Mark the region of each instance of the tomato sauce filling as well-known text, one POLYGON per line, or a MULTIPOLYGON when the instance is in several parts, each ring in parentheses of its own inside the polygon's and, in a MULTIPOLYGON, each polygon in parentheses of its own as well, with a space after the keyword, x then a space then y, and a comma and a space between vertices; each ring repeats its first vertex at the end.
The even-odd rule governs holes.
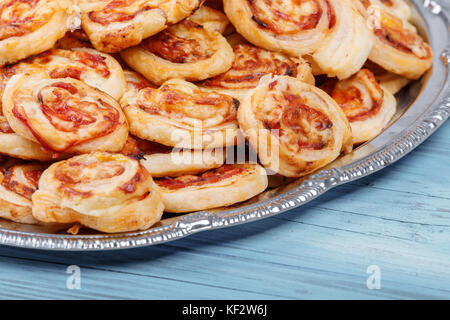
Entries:
POLYGON ((93 54, 88 52, 82 51, 77 51, 75 54, 75 59, 85 65, 95 70, 101 75, 106 78, 110 76, 110 73, 109 68, 105 60, 107 59, 103 56, 98 54, 93 54))
MULTIPOLYGON (((67 132, 72 132, 83 129, 82 127, 99 124, 99 128, 96 131, 96 135, 88 138, 89 140, 98 137, 107 135, 114 131, 118 124, 120 115, 118 110, 101 99, 97 99, 96 103, 82 100, 83 96, 73 96, 79 93, 77 88, 70 83, 62 82, 57 82, 49 86, 42 88, 37 95, 41 110, 53 127, 60 131, 67 132), (51 90, 51 94, 47 94, 45 99, 41 90, 47 90, 51 90), (99 112, 95 114, 91 114, 88 110, 92 110, 92 105, 99 112)), ((75 140, 68 144, 64 150, 56 150, 54 145, 42 137, 34 128, 26 115, 22 110, 21 105, 16 102, 12 110, 13 115, 23 123, 30 131, 36 139, 46 150, 62 152, 77 144, 84 142, 75 140)))
POLYGON ((4 178, 2 182, 2 186, 9 190, 14 192, 18 194, 27 199, 31 200, 32 194, 36 191, 38 184, 39 179, 43 171, 38 169, 30 170, 24 172, 24 175, 28 183, 24 184, 16 180, 15 174, 15 170, 22 170, 13 166, 13 167, 7 169, 4 173, 4 178))
POLYGON ((138 75, 134 75, 130 76, 126 74, 126 81, 129 87, 131 87, 139 91, 140 90, 147 88, 156 88, 155 86, 144 78, 138 75))
MULTIPOLYGON (((51 62, 52 56, 58 57, 61 56, 69 60, 73 60, 78 62, 93 70, 103 77, 108 78, 110 75, 110 71, 104 56, 84 51, 50 50, 39 55, 26 60, 28 63, 45 65, 51 62)), ((54 78, 61 78, 65 76, 79 80, 84 70, 73 66, 70 66, 66 68, 61 67, 53 70, 50 72, 50 76, 54 78)))
POLYGON ((159 179, 155 179, 155 182, 161 187, 166 188, 170 190, 178 190, 183 188, 192 187, 199 187, 220 182, 230 178, 234 176, 243 174, 248 169, 244 166, 232 165, 225 165, 219 168, 211 170, 199 175, 188 175, 175 178, 167 177, 159 179))
MULTIPOLYGON (((324 13, 323 9, 317 0, 291 0, 296 8, 305 7, 305 11, 310 11, 309 15, 295 12, 291 13, 283 11, 283 1, 273 0, 247 0, 247 4, 252 12, 252 20, 262 28, 270 31, 277 35, 288 34, 293 34, 302 31, 314 29, 318 24, 324 13)), ((327 3, 326 14, 329 20, 329 28, 333 27, 335 23, 335 15, 328 1, 324 1, 327 3)))
POLYGON ((287 57, 283 58, 281 56, 265 50, 251 46, 251 45, 241 44, 234 46, 235 60, 230 70, 222 74, 203 82, 203 84, 209 87, 224 88, 231 88, 235 87, 248 89, 256 87, 262 77, 267 74, 280 75, 297 76, 297 67, 296 63, 287 57))
MULTIPOLYGON (((121 175, 125 172, 125 168, 119 164, 115 163, 104 163, 100 164, 97 162, 86 163, 75 160, 68 160, 56 169, 54 175, 57 180, 61 182, 58 189, 69 195, 84 197, 89 197, 93 195, 92 191, 81 191, 77 186, 89 183, 93 181, 104 180, 110 179, 121 175)), ((134 182, 131 181, 131 185, 123 187, 129 190, 134 187, 134 182)))
MULTIPOLYGON (((280 140, 284 138, 294 142, 298 145, 299 149, 305 149, 322 150, 329 142, 324 140, 325 132, 333 127, 333 123, 327 115, 319 111, 308 106, 302 97, 291 93, 284 92, 279 96, 273 96, 275 107, 280 112, 277 112, 278 116, 269 115, 256 111, 256 117, 264 126, 268 130, 276 130, 280 140)), ((274 81, 269 84, 269 90, 274 90, 279 81, 274 81)))
POLYGON ((333 90, 331 97, 336 101, 343 110, 346 115, 349 122, 362 121, 371 118, 379 112, 382 105, 382 100, 372 100, 372 104, 369 109, 364 108, 359 113, 358 111, 364 103, 361 93, 359 89, 355 87, 351 87, 344 91, 342 90, 333 90))
POLYGON ((172 152, 173 147, 166 146, 158 143, 145 140, 129 135, 124 147, 120 152, 125 155, 131 157, 135 159, 142 159, 146 155, 161 153, 167 154, 172 152))
POLYGON ((380 0, 385 6, 391 7, 395 4, 391 1, 393 0, 380 0))
POLYGON ((39 15, 33 11, 41 0, 10 0, 0 2, 0 41, 13 37, 19 37, 32 32, 38 29, 43 25, 48 22, 51 14, 43 15, 39 15))
POLYGON ((342 80, 344 83, 348 81, 354 81, 359 78, 361 83, 366 86, 371 98, 371 105, 367 106, 362 92, 355 85, 348 85, 342 88, 339 87, 339 82, 335 79, 331 79, 322 85, 321 89, 328 93, 338 104, 344 112, 349 122, 362 121, 369 119, 380 112, 384 99, 384 93, 377 81, 373 73, 367 69, 362 69, 359 73, 348 80, 342 80))
MULTIPOLYGON (((212 54, 203 48, 197 39, 182 38, 174 34, 169 30, 165 30, 152 37, 145 40, 141 43, 141 47, 148 51, 165 60, 167 60, 173 63, 191 63, 206 59, 210 57, 212 54)), ((203 27, 190 21, 186 21, 182 24, 187 28, 201 28, 203 27)))
POLYGON ((229 96, 213 92, 202 92, 198 91, 191 95, 189 95, 175 88, 167 87, 164 86, 159 89, 146 88, 141 91, 144 98, 142 101, 138 101, 138 105, 141 109, 150 114, 161 115, 175 118, 185 116, 200 119, 207 119, 221 114, 223 117, 223 122, 234 121, 236 118, 236 112, 239 105, 239 101, 229 96))
POLYGON ((125 22, 129 21, 133 19, 142 12, 153 9, 150 5, 144 3, 137 7, 134 12, 126 12, 122 9, 135 4, 138 0, 113 0, 108 3, 102 10, 98 11, 92 11, 88 13, 89 19, 94 22, 103 25, 107 25, 111 23, 118 22, 125 22))
MULTIPOLYGON (((50 63, 54 54, 57 57, 64 57, 68 59, 77 61, 89 68, 93 70, 104 78, 108 78, 110 75, 110 70, 103 56, 81 51, 50 50, 24 60, 25 63, 28 63, 37 67, 43 66, 45 69, 45 65, 50 63)), ((67 66, 60 66, 49 71, 49 76, 55 79, 60 78, 72 78, 78 80, 82 80, 83 75, 86 71, 83 66, 73 66, 69 65, 67 66)), ((8 65, 0 69, 0 93, 2 93, 7 83, 12 76, 22 71, 22 70, 28 66, 19 63, 14 65, 8 65)))
POLYGON ((426 45, 420 36, 411 31, 404 28, 402 21, 387 13, 382 13, 381 22, 380 20, 381 27, 374 27, 374 34, 382 41, 394 48, 404 53, 413 54, 418 58, 423 59, 427 59, 432 55, 430 47, 426 45), (413 47, 419 48, 420 54, 418 54, 414 51, 413 47))

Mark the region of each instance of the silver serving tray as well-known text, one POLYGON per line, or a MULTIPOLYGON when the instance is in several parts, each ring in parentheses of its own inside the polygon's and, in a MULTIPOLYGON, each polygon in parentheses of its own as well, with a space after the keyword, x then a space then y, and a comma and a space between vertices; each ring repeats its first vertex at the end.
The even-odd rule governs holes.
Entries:
POLYGON ((250 200, 236 206, 175 216, 166 214, 158 225, 146 231, 115 234, 90 234, 70 235, 63 233, 60 229, 19 224, 0 219, 0 244, 28 248, 64 250, 105 250, 138 247, 157 244, 181 238, 203 230, 222 228, 266 218, 303 205, 336 186, 361 178, 386 167, 406 155, 421 143, 446 121, 450 114, 450 83, 449 79, 450 47, 449 0, 441 0, 440 3, 428 0, 412 0, 415 24, 420 32, 430 43, 434 53, 434 67, 422 79, 411 84, 398 95, 399 104, 397 113, 389 127, 373 140, 360 146, 351 153, 337 160, 317 173, 274 188, 250 200))

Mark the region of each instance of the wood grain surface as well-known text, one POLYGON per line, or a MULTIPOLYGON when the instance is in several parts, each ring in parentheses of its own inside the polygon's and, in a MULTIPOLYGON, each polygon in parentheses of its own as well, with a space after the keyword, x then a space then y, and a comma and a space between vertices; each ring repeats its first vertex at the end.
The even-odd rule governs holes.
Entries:
POLYGON ((450 299, 450 121, 431 137, 408 156, 378 173, 353 183, 339 187, 301 208, 261 221, 225 229, 203 232, 187 238, 161 245, 137 249, 107 252, 71 253, 27 250, 0 246, 0 298, 5 299, 216 299, 431 299, 450 299), (69 276, 66 271, 71 264, 81 268, 81 289, 68 289, 66 283, 69 276), (366 282, 369 276, 366 268, 374 264, 380 271, 380 289, 368 289, 366 282))

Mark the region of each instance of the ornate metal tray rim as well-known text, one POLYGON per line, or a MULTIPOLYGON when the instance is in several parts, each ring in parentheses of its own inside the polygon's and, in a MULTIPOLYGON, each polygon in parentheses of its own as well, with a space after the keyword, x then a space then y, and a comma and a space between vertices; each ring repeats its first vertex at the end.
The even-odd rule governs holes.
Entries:
MULTIPOLYGON (((240 208, 231 209, 216 213, 203 211, 185 215, 169 225, 154 228, 144 231, 120 234, 102 235, 81 235, 75 236, 63 234, 50 234, 27 232, 12 230, 0 227, 0 244, 26 248, 79 251, 92 250, 107 250, 139 247, 157 244, 181 238, 203 230, 216 229, 249 222, 276 215, 304 204, 318 197, 327 191, 337 186, 363 177, 382 169, 400 159, 419 145, 444 123, 450 117, 450 83, 448 69, 450 62, 450 39, 447 39, 446 46, 440 56, 442 66, 445 70, 445 78, 441 89, 431 104, 416 120, 413 124, 398 134, 389 145, 385 146, 376 152, 341 167, 326 169, 305 179, 302 184, 289 191, 266 200, 240 208)), ((419 12, 425 16, 431 13, 435 18, 440 17, 446 25, 450 36, 450 25, 446 10, 434 1, 428 0, 413 0, 419 12), (419 1, 424 5, 418 4, 419 1)))

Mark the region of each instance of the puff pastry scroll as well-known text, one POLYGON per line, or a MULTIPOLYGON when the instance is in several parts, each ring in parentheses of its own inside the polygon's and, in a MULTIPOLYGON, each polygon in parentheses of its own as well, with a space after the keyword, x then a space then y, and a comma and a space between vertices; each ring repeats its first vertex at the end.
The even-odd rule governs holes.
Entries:
POLYGON ((44 150, 42 146, 38 143, 27 139, 15 133, 11 128, 9 124, 4 116, 0 116, 0 154, 26 160, 30 160, 49 161, 54 160, 60 156, 60 155, 50 151, 44 150))
POLYGON ((137 93, 133 90, 127 92, 121 100, 121 104, 129 122, 131 133, 139 138, 174 147, 195 149, 212 148, 235 145, 239 131, 236 116, 239 101, 229 96, 214 92, 205 91, 186 81, 174 79, 166 82, 159 89, 145 88, 137 93))
POLYGON ((78 80, 70 78, 52 79, 44 73, 14 75, 8 82, 2 100, 3 112, 11 128, 19 135, 29 140, 39 143, 47 150, 56 152, 79 153, 84 153, 92 151, 117 151, 121 150, 128 136, 128 124, 119 104, 110 96, 78 80))
POLYGON ((75 29, 79 24, 78 17, 79 13, 74 6, 72 0, 2 0, 0 4, 0 66, 16 62, 29 56, 43 52, 53 47, 57 40, 63 37, 66 32, 70 29, 75 29))
POLYGON ((122 68, 118 62, 111 56, 88 48, 76 48, 69 50, 57 49, 53 49, 14 65, 7 66, 0 69, 0 97, 8 81, 14 74, 34 72, 32 70, 39 70, 47 72, 51 78, 64 78, 68 77, 80 80, 87 84, 107 93, 115 99, 120 99, 127 89, 125 78, 122 68))
POLYGON ((127 64, 144 76, 153 83, 160 84, 170 79, 178 78, 193 81, 203 80, 227 71, 231 67, 234 57, 233 50, 226 40, 219 32, 209 30, 194 22, 188 19, 176 25, 172 26, 160 33, 143 41, 140 45, 121 52, 121 56, 127 64))
POLYGON ((202 26, 207 29, 212 31, 216 31, 223 34, 226 30, 230 22, 224 13, 204 5, 203 5, 191 16, 188 18, 192 21, 202 26))
POLYGON ((337 158, 343 149, 348 151, 352 146, 350 126, 343 111, 329 95, 320 89, 291 77, 283 76, 273 78, 267 77, 262 79, 260 85, 250 94, 246 96, 238 111, 238 119, 241 130, 257 153, 263 165, 275 172, 288 177, 298 177, 309 173, 324 166, 337 158))
POLYGON ((364 7, 367 8, 371 6, 371 5, 375 5, 381 7, 381 9, 389 12, 395 16, 403 20, 409 20, 411 16, 411 10, 408 4, 403 0, 360 0, 364 7))
POLYGON ((329 91, 331 96, 339 105, 343 110, 349 121, 352 129, 353 143, 358 144, 372 139, 380 133, 386 126, 394 115, 396 110, 396 98, 387 90, 379 85, 372 72, 367 69, 363 69, 349 79, 339 81, 332 86, 329 91))
POLYGON ((382 87, 394 95, 398 93, 402 89, 406 86, 411 82, 411 80, 390 72, 384 72, 386 73, 374 75, 382 87))
POLYGON ((396 94, 411 82, 411 80, 401 76, 385 70, 379 66, 369 60, 365 64, 364 68, 368 69, 374 74, 376 79, 382 87, 394 95, 396 94))
POLYGON ((231 69, 224 73, 201 83, 201 86, 215 91, 230 95, 240 100, 252 89, 256 87, 262 77, 269 74, 278 75, 286 75, 298 78, 303 81, 314 85, 315 80, 310 66, 305 60, 301 59, 291 58, 281 53, 272 52, 252 46, 248 44, 236 44, 233 48, 235 56, 231 69))
POLYGON ((367 59, 371 51, 373 44, 374 38, 364 18, 350 0, 328 0, 334 13, 334 18, 332 21, 332 26, 326 38, 312 55, 315 62, 322 71, 330 77, 337 77, 340 79, 345 79, 359 71, 367 59))
POLYGON ((409 79, 417 79, 432 66, 433 54, 429 45, 416 33, 414 28, 406 21, 400 19, 376 6, 370 6, 367 10, 369 23, 375 35, 374 45, 368 58, 388 71, 400 75, 409 79))
POLYGON ((227 15, 239 33, 243 35, 247 40, 260 47, 273 51, 280 51, 296 57, 300 57, 306 54, 311 54, 322 69, 330 76, 337 76, 341 78, 345 78, 357 72, 361 67, 369 54, 373 38, 363 18, 350 1, 346 0, 302 0, 298 1, 240 0, 224 0, 224 8, 227 15))
POLYGON ((124 70, 124 73, 127 85, 127 91, 133 90, 133 91, 137 92, 142 89, 149 87, 154 88, 156 88, 156 86, 152 84, 142 76, 138 73, 133 71, 128 70, 124 70))
POLYGON ((195 174, 219 167, 225 162, 226 155, 223 148, 199 150, 181 149, 166 146, 153 142, 148 141, 135 137, 129 136, 126 144, 121 153, 139 160, 144 167, 148 170, 152 177, 177 176, 189 174, 195 174))
POLYGON ((86 33, 81 29, 75 29, 77 30, 70 31, 65 34, 63 38, 59 39, 55 45, 56 48, 62 49, 85 48, 93 48, 93 47, 86 33))
POLYGON ((231 205, 248 199, 262 192, 267 188, 268 182, 266 170, 257 164, 236 164, 232 165, 225 165, 198 175, 186 175, 175 178, 170 178, 154 179, 161 192, 166 211, 178 213, 202 210, 231 205))
POLYGON ((45 167, 43 165, 35 164, 18 164, 10 166, 2 166, 0 169, 0 217, 9 220, 21 223, 30 224, 37 224, 38 222, 32 215, 32 195, 37 189, 39 179, 45 167))
POLYGON ((202 4, 203 0, 100 0, 96 1, 88 0, 79 0, 82 13, 81 19, 82 27, 89 37, 95 48, 101 51, 112 53, 137 45, 144 39, 153 35, 163 30, 169 25, 174 24, 189 16, 202 4))
POLYGON ((147 170, 140 165, 138 161, 120 154, 113 154, 102 152, 94 152, 94 153, 77 156, 70 159, 52 164, 42 175, 39 181, 39 189, 32 195, 33 215, 36 219, 45 222, 72 223, 77 222, 90 228, 104 232, 121 232, 147 229, 160 220, 164 207, 162 203, 160 194, 147 170))

